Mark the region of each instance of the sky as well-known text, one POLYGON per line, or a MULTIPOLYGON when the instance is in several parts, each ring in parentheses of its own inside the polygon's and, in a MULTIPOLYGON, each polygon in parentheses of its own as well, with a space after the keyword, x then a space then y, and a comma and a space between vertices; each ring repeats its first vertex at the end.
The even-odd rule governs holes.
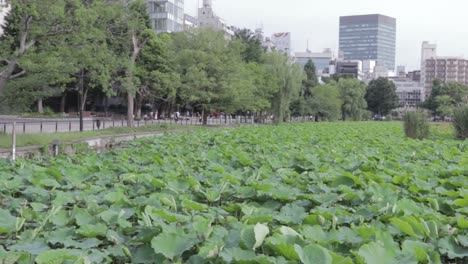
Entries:
MULTIPOLYGON (((421 43, 425 40, 438 45, 438 56, 463 56, 468 59, 468 22, 467 18, 468 0, 462 0, 321 0, 217 0, 213 0, 215 13, 224 19, 230 24, 237 27, 254 29, 262 25, 267 36, 277 32, 291 32, 293 51, 298 52, 306 51, 308 39, 309 41, 309 49, 314 52, 318 52, 326 48, 332 48, 336 53, 338 49, 339 25, 339 16, 369 14, 381 14, 397 18, 397 32, 396 55, 397 65, 404 65, 409 70, 416 70, 420 69, 421 43)), ((202 0, 185 0, 185 12, 196 17, 198 1, 201 5, 202 0)))

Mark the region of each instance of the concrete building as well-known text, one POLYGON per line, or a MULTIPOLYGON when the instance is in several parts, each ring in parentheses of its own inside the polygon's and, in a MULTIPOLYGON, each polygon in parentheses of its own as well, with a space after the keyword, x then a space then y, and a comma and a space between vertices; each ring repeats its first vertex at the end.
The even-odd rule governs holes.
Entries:
POLYGON ((374 60, 378 63, 385 66, 389 70, 393 71, 395 68, 396 46, 396 19, 387 16, 376 14, 370 15, 346 16, 340 17, 339 42, 339 50, 343 52, 344 60, 358 60, 362 61, 369 60, 374 60))
POLYGON ((401 114, 411 111, 415 111, 424 100, 425 94, 424 90, 424 86, 418 81, 413 80, 411 75, 407 74, 406 76, 388 78, 393 81, 396 87, 396 92, 399 98, 399 108, 396 110, 401 114))
POLYGON ((363 78, 362 65, 362 61, 357 60, 351 61, 353 60, 350 60, 346 61, 336 61, 335 66, 335 72, 330 74, 343 75, 351 75, 355 78, 362 80, 363 78))
POLYGON ((363 63, 363 73, 368 74, 369 74, 373 73, 375 68, 377 64, 378 63, 374 60, 365 60, 361 63, 363 63))
POLYGON ((425 71, 426 65, 426 61, 427 59, 431 59, 437 57, 437 45, 435 44, 431 44, 427 41, 422 42, 421 53, 421 81, 424 85, 426 82, 426 69, 425 71))
POLYGON ((285 32, 283 33, 276 33, 271 36, 271 41, 274 46, 276 51, 278 51, 283 52, 289 56, 291 56, 292 52, 291 36, 291 32, 285 32))
POLYGON ((153 29, 158 33, 162 33, 165 32, 169 33, 174 32, 179 32, 184 30, 184 0, 146 0, 148 7, 148 13, 150 17, 153 29))
POLYGON ((304 67, 310 59, 313 62, 316 68, 317 75, 321 75, 324 71, 324 70, 329 68, 330 62, 334 59, 333 52, 329 49, 324 49, 324 51, 322 52, 309 52, 311 51, 303 52, 296 52, 294 56, 297 63, 303 66, 304 67))
POLYGON ((198 10, 198 26, 201 28, 207 28, 219 31, 224 31, 226 38, 231 38, 234 36, 234 32, 232 28, 221 18, 215 14, 213 7, 212 0, 203 0, 203 5, 198 10))
MULTIPOLYGON (((421 82, 421 71, 410 71, 412 72, 408 72, 407 77, 412 80, 414 81, 421 82)), ((424 85, 423 86, 424 88, 424 85)))
POLYGON ((184 17, 184 31, 187 31, 198 27, 198 19, 194 17, 187 14, 185 14, 184 17))
POLYGON ((433 83, 436 79, 440 80, 442 84, 453 82, 458 82, 463 84, 468 85, 468 60, 460 57, 434 57, 425 60, 424 75, 425 97, 428 98, 432 91, 433 83))

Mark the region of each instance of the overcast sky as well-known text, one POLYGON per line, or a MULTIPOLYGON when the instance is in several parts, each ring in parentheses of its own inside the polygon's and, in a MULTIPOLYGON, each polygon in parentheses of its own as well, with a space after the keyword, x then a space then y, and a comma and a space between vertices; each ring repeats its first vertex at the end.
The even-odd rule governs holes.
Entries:
MULTIPOLYGON (((308 39, 310 50, 315 51, 320 51, 324 48, 338 49, 338 38, 339 16, 348 15, 371 14, 377 13, 397 18, 397 65, 405 65, 411 70, 420 69, 420 52, 421 42, 425 40, 438 44, 438 56, 463 56, 468 57, 468 0, 462 0, 339 0, 214 0, 214 8, 216 13, 230 24, 240 27, 246 27, 252 29, 262 25, 267 36, 275 32, 292 32, 293 46, 294 52, 305 51, 308 39)), ((195 16, 198 1, 201 5, 202 0, 185 0, 185 12, 195 16)))

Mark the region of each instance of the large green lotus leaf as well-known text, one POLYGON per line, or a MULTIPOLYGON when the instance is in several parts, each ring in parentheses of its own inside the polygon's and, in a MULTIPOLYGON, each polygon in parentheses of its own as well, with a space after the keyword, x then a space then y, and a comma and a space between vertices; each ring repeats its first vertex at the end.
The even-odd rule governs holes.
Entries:
POLYGON ((16 217, 12 216, 9 211, 2 209, 0 209, 0 234, 8 234, 15 231, 16 229, 16 217))
POLYGON ((451 259, 462 258, 468 258, 468 247, 464 246, 458 244, 454 237, 450 236, 451 237, 446 237, 439 240, 438 243, 438 247, 441 254, 446 255, 451 259))
POLYGON ((278 254, 285 257, 286 259, 299 261, 299 257, 296 252, 294 248, 294 245, 298 242, 298 238, 297 236, 285 235, 281 235, 276 233, 271 237, 267 238, 266 243, 267 246, 272 250, 278 254))
POLYGON ((269 233, 270 232, 268 226, 263 224, 256 224, 254 228, 255 238, 255 245, 254 243, 253 249, 255 249, 261 246, 266 237, 269 233))
POLYGON ((296 244, 294 247, 296 252, 298 255, 300 259, 303 264, 314 264, 318 263, 325 264, 332 264, 332 257, 327 249, 324 248, 318 245, 312 244, 307 246, 303 248, 300 246, 296 244))
POLYGON ((46 242, 41 240, 42 241, 37 241, 22 243, 21 243, 11 246, 9 249, 13 251, 19 251, 26 252, 33 255, 37 255, 42 253, 50 249, 46 242))
POLYGON ((108 229, 107 226, 101 223, 96 223, 98 224, 87 224, 83 225, 78 229, 75 231, 79 234, 85 237, 91 238, 101 236, 101 237, 105 237, 107 233, 108 229))
POLYGON ((402 250, 403 254, 409 255, 411 256, 415 256, 419 263, 441 263, 440 257, 438 253, 434 252, 432 245, 417 241, 407 240, 405 240, 402 244, 402 250))
POLYGON ((293 204, 288 204, 282 207, 280 212, 274 216, 277 220, 284 224, 301 224, 303 220, 307 217, 308 214, 306 213, 304 208, 293 204))
POLYGON ((395 262, 395 258, 397 255, 391 250, 386 249, 385 247, 380 244, 375 242, 371 242, 371 243, 361 246, 357 254, 363 258, 366 262, 368 264, 394 264, 395 262))
POLYGON ((302 227, 301 234, 303 234, 305 238, 312 242, 325 243, 328 241, 328 236, 321 226, 317 225, 312 226, 308 225, 302 227))
POLYGON ((184 252, 188 250, 198 243, 197 239, 195 234, 185 234, 182 230, 178 230, 175 232, 168 232, 165 230, 161 234, 153 238, 151 242, 151 245, 155 252, 162 254, 166 257, 170 259, 181 256, 184 252))
POLYGON ((253 261, 254 260, 256 256, 254 252, 250 250, 245 250, 238 248, 230 248, 222 250, 224 251, 219 255, 228 263, 239 262, 249 261, 253 261))
POLYGON ((414 237, 418 237, 418 236, 415 232, 412 226, 407 222, 397 218, 392 218, 391 221, 394 225, 404 233, 410 236, 414 237))

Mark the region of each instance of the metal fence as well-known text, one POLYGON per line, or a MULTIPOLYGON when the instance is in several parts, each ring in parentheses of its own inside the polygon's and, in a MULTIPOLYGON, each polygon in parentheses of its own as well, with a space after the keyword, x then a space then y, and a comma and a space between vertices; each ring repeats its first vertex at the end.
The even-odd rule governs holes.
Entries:
MULTIPOLYGON (((79 120, 49 120, 25 121, 17 120, 15 129, 17 134, 28 134, 51 133, 74 132, 80 132, 80 124, 79 120)), ((181 118, 177 121, 173 119, 160 120, 134 120, 134 127, 140 127, 152 125, 168 125, 187 126, 202 125, 202 121, 198 118, 181 118)), ((93 131, 119 127, 127 127, 127 121, 124 119, 117 120, 107 119, 97 119, 93 120, 83 120, 83 131, 93 131)), ((212 118, 207 119, 209 125, 249 124, 255 123, 253 117, 238 116, 235 118, 230 117, 212 118)), ((13 121, 9 121, 7 122, 0 122, 0 131, 6 134, 11 134, 13 131, 13 121)))

